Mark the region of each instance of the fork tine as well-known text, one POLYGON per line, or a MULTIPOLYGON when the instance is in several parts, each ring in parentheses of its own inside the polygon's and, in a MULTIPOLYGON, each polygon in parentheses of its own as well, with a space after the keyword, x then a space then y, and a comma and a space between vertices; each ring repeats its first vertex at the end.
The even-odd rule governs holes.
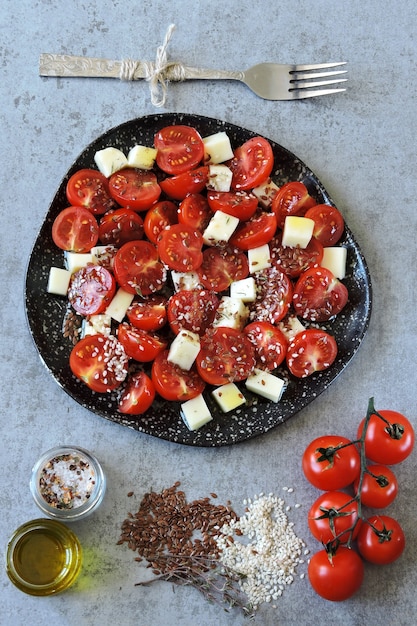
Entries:
POLYGON ((310 79, 323 78, 342 75, 347 73, 347 70, 341 70, 335 71, 331 71, 323 72, 305 72, 291 71, 289 72, 292 77, 291 81, 296 81, 310 79))
POLYGON ((342 66, 347 64, 347 62, 339 62, 335 63, 329 63, 302 65, 304 64, 297 65, 293 65, 291 72, 315 71, 316 70, 327 69, 335 67, 342 66))
POLYGON ((309 98, 325 95, 329 95, 344 92, 347 90, 344 88, 336 88, 334 89, 324 89, 308 90, 296 89, 290 90, 294 100, 309 98))
POLYGON ((325 86, 330 85, 346 82, 347 81, 346 77, 341 79, 337 79, 324 81, 303 81, 299 83, 296 81, 290 81, 293 85, 293 87, 290 87, 290 90, 296 90, 312 88, 325 86))

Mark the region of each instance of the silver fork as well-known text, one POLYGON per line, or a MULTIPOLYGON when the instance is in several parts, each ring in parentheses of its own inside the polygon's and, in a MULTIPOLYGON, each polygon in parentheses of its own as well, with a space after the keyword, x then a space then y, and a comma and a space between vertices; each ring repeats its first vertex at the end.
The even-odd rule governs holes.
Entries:
POLYGON ((345 88, 335 86, 346 82, 346 78, 335 78, 347 73, 345 69, 334 69, 344 66, 346 62, 303 65, 285 65, 273 63, 264 63, 258 64, 244 71, 231 71, 189 67, 177 62, 166 62, 160 66, 152 62, 127 60, 120 61, 98 58, 51 54, 41 54, 40 59, 39 75, 44 76, 117 78, 124 80, 136 80, 143 79, 163 83, 190 80, 234 80, 242 82, 261 98, 269 100, 295 100, 343 92, 345 88))

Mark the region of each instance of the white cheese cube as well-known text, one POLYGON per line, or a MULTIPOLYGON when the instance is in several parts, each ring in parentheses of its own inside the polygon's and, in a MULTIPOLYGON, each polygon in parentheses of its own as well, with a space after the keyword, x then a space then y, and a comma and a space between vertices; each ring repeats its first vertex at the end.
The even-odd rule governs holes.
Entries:
POLYGON ((116 247, 112 245, 101 245, 95 247, 91 249, 92 260, 95 264, 104 266, 108 268, 112 268, 113 266, 114 257, 117 251, 116 247))
POLYGON ((252 188, 252 193, 256 196, 260 205, 264 208, 269 208, 272 204, 274 198, 279 189, 279 188, 270 178, 259 186, 253 189, 252 188))
POLYGON ((146 170, 151 170, 153 167, 156 159, 157 153, 157 149, 140 145, 135 145, 129 152, 127 158, 127 165, 130 167, 146 170))
POLYGON ((84 267, 90 263, 94 263, 94 258, 92 252, 86 253, 77 253, 68 251, 64 251, 64 260, 66 268, 72 273, 84 267))
POLYGON ((171 273, 171 277, 174 289, 176 292, 184 290, 190 290, 201 288, 203 287, 200 283, 198 273, 193 271, 184 273, 172 270, 171 273))
POLYGON ((249 269, 250 273, 253 273, 271 267, 271 257, 268 243, 255 248, 249 249, 248 252, 249 269))
POLYGON ((128 165, 128 160, 122 151, 113 147, 107 147, 95 153, 94 159, 97 166, 101 173, 108 178, 117 171, 122 169, 128 165))
POLYGON ((215 245, 220 242, 227 242, 235 231, 239 223, 239 219, 237 217, 229 215, 221 211, 216 211, 210 221, 203 234, 203 240, 206 245, 215 245))
POLYGON ((177 365, 182 369, 188 371, 190 370, 200 350, 200 340, 199 335, 188 330, 181 330, 171 344, 167 359, 168 361, 177 365))
POLYGON ((248 390, 276 403, 279 401, 282 395, 285 383, 282 379, 269 372, 257 369, 255 369, 246 380, 245 384, 248 390))
POLYGON ((344 279, 346 275, 346 271, 347 249, 342 246, 337 247, 324 247, 323 258, 320 265, 325 268, 331 271, 336 278, 340 279, 344 279))
POLYGON ((233 158, 234 156, 229 137, 224 131, 221 131, 203 138, 204 148, 204 161, 207 163, 218 164, 233 158))
POLYGON ((213 323, 213 327, 226 327, 241 330, 245 325, 249 316, 249 310, 241 299, 229 296, 223 296, 217 309, 213 323))
POLYGON ((203 396, 201 394, 196 397, 187 401, 181 405, 180 412, 182 419, 189 430, 193 431, 197 430, 212 420, 212 416, 203 396))
POLYGON ((52 294, 66 296, 68 289, 72 273, 66 269, 51 267, 49 274, 47 288, 47 292, 52 294))
POLYGON ((305 326, 301 322, 297 316, 293 315, 289 315, 282 320, 278 323, 278 327, 283 333, 289 342, 296 334, 305 330, 305 326))
POLYGON ((282 240, 282 245, 288 247, 294 247, 298 246, 303 249, 306 248, 311 239, 313 233, 315 222, 309 218, 296 216, 287 216, 285 219, 282 240))
POLYGON ((121 288, 119 288, 116 293, 106 310, 105 314, 109 316, 116 321, 121 322, 125 316, 128 308, 132 302, 134 298, 134 294, 130 294, 121 288))
POLYGON ((254 302, 256 299, 256 283, 254 277, 249 277, 247 278, 232 282, 230 286, 230 296, 233 298, 237 298, 243 301, 244 303, 249 302, 254 302))
POLYGON ((111 316, 106 314, 96 314, 98 315, 93 315, 88 318, 83 320, 82 329, 82 336, 101 334, 108 336, 111 334, 111 316))
POLYGON ((221 192, 226 192, 230 191, 232 179, 233 175, 231 170, 226 165, 218 164, 210 164, 209 167, 209 171, 207 185, 206 185, 208 189, 221 192))
POLYGON ((235 383, 227 383, 215 389, 212 393, 212 395, 222 411, 225 413, 229 412, 238 407, 246 403, 246 399, 240 390, 235 383))

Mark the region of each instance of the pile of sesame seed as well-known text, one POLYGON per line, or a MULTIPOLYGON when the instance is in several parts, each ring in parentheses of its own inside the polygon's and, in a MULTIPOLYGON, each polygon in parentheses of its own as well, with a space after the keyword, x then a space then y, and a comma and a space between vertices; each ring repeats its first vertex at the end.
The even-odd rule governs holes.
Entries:
POLYGON ((220 560, 226 566, 240 573, 242 577, 240 583, 242 590, 247 596, 254 609, 264 602, 271 602, 279 598, 286 587, 295 580, 297 566, 304 562, 302 555, 308 552, 304 543, 295 533, 292 522, 288 522, 284 500, 271 493, 267 495, 260 494, 252 499, 243 500, 246 506, 245 515, 223 526, 217 538, 217 545, 221 551, 220 560))

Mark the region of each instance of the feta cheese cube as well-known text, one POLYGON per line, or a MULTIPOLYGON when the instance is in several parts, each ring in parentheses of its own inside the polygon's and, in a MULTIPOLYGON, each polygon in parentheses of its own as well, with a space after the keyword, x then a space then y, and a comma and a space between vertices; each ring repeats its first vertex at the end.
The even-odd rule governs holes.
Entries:
POLYGON ((177 292, 183 290, 191 290, 201 288, 203 287, 200 283, 198 273, 193 271, 184 273, 172 270, 171 273, 171 277, 174 289, 177 292))
POLYGON ((237 298, 241 300, 245 303, 250 302, 254 302, 256 299, 256 283, 254 277, 249 277, 247 278, 232 282, 230 286, 230 296, 233 298, 237 298))
POLYGON ((287 216, 285 219, 282 240, 282 245, 288 247, 294 247, 298 246, 303 249, 306 248, 311 239, 313 233, 315 222, 309 218, 296 216, 287 216))
POLYGON ((249 269, 250 273, 253 273, 271 267, 271 257, 268 243, 255 248, 249 249, 248 252, 249 269))
POLYGON ((276 403, 279 401, 282 395, 285 383, 282 379, 270 373, 259 369, 255 369, 246 380, 245 384, 248 390, 276 403))
POLYGON ((59 295, 66 296, 67 294, 70 281, 72 273, 69 270, 55 267, 51 267, 49 273, 48 281, 47 286, 47 292, 55 295, 59 295))
POLYGON ((239 223, 239 219, 237 217, 229 215, 221 211, 216 211, 210 221, 203 233, 203 240, 206 245, 215 245, 220 242, 227 242, 235 231, 239 223))
POLYGON ((212 420, 212 416, 203 396, 201 394, 196 397, 187 401, 181 405, 180 412, 182 418, 185 424, 190 431, 194 431, 197 430, 212 420))
POLYGON ((105 314, 109 316, 116 321, 121 322, 125 316, 128 308, 132 302, 134 298, 134 294, 130 294, 121 288, 119 288, 116 293, 106 310, 105 314))
POLYGON ((111 316, 106 314, 96 314, 98 315, 93 315, 88 318, 83 320, 82 329, 82 336, 101 334, 108 336, 111 334, 111 316))
POLYGON ((91 252, 87 253, 77 253, 68 251, 64 251, 64 262, 67 269, 72 273, 86 266, 87 264, 95 262, 93 254, 91 252))
POLYGON ((346 271, 347 249, 342 246, 337 247, 324 247, 323 258, 320 265, 325 268, 331 271, 336 278, 340 279, 344 279, 346 275, 346 271))
POLYGON ((289 315, 282 320, 278 323, 278 327, 283 333, 289 342, 296 334, 305 330, 304 326, 299 319, 299 318, 294 315, 289 315))
POLYGON ((272 202, 279 189, 279 187, 269 178, 268 180, 256 188, 252 189, 252 193, 256 196, 260 205, 264 208, 269 208, 272 204, 272 202))
POLYGON ((230 140, 228 136, 224 131, 221 131, 203 138, 204 148, 204 161, 207 163, 218 164, 233 158, 233 149, 232 151, 230 140))
POLYGON ((157 149, 140 145, 135 145, 129 152, 127 158, 127 165, 130 167, 146 170, 151 170, 153 167, 156 159, 157 153, 157 149))
POLYGON ((181 330, 171 344, 167 359, 168 361, 177 365, 182 369, 188 371, 190 370, 200 350, 200 340, 199 335, 188 330, 181 330))
POLYGON ((122 151, 113 147, 107 147, 95 153, 94 159, 97 166, 101 173, 108 178, 117 171, 122 169, 128 165, 128 160, 122 151))
POLYGON ((226 165, 218 164, 210 164, 209 167, 209 171, 207 185, 206 185, 208 189, 221 192, 226 192, 230 191, 233 173, 226 165))
POLYGON ((238 407, 246 403, 246 399, 236 384, 232 382, 233 383, 228 383, 221 386, 212 391, 212 395, 222 411, 225 413, 229 412, 238 407))
POLYGON ((112 268, 113 266, 114 257, 118 249, 112 245, 99 245, 101 246, 96 246, 91 249, 92 260, 94 264, 106 266, 112 268))
POLYGON ((249 316, 249 310, 241 299, 228 296, 223 296, 220 301, 219 305, 217 309, 213 323, 213 327, 227 327, 241 330, 245 325, 249 316))

